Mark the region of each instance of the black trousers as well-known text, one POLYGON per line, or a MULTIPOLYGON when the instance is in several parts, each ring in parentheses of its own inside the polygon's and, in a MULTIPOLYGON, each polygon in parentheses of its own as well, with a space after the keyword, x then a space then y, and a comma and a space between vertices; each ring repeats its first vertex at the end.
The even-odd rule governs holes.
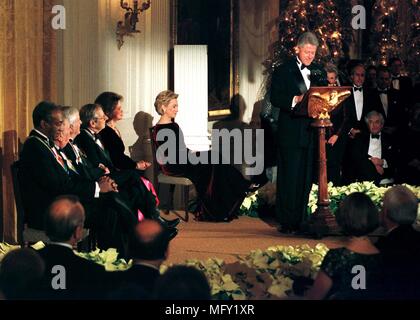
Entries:
POLYGON ((277 186, 276 203, 276 218, 283 228, 293 230, 299 230, 303 221, 308 217, 307 208, 312 182, 313 156, 314 151, 313 148, 280 147, 278 150, 277 186))
POLYGON ((343 136, 344 137, 339 137, 335 144, 332 146, 326 143, 327 161, 327 170, 328 182, 332 182, 334 186, 339 186, 343 185, 342 178, 342 169, 343 159, 347 141, 347 137, 343 136))

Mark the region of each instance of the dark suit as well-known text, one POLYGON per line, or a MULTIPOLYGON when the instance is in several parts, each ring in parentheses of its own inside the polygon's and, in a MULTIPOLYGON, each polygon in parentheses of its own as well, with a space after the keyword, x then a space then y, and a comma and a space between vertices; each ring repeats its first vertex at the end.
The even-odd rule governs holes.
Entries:
POLYGON ((389 143, 389 138, 383 133, 381 133, 381 159, 385 159, 387 162, 388 168, 384 169, 384 174, 380 175, 377 171, 373 163, 369 160, 372 156, 368 154, 370 141, 370 134, 364 132, 358 135, 351 146, 349 152, 349 159, 352 164, 354 170, 352 180, 351 182, 358 181, 373 181, 378 184, 382 178, 388 178, 392 176, 392 165, 393 159, 391 146, 389 143))
POLYGON ((329 144, 326 145, 327 157, 327 167, 328 181, 333 183, 335 185, 341 185, 341 168, 344 154, 347 143, 348 137, 348 133, 351 128, 350 127, 348 117, 348 110, 343 103, 337 108, 330 113, 330 119, 333 125, 330 129, 330 137, 334 135, 338 136, 336 143, 332 146, 329 144))
POLYGON ((44 284, 46 291, 47 299, 100 299, 106 296, 107 286, 107 274, 102 266, 78 256, 69 248, 62 245, 55 244, 51 244, 38 251, 38 252, 45 262, 45 280, 44 284), (63 283, 58 280, 58 276, 64 274, 56 271, 52 273, 54 266, 62 266, 65 268, 65 290, 54 289, 51 284, 56 282, 63 283), (57 277, 55 282, 53 277, 57 277))
POLYGON ((152 295, 156 281, 160 275, 159 270, 152 267, 140 264, 134 264, 131 268, 127 270, 122 272, 118 272, 119 283, 118 287, 119 287, 118 291, 122 292, 130 290, 141 294, 143 298, 150 298, 152 295))
POLYGON ((379 111, 383 116, 385 121, 384 126, 384 130, 390 134, 392 139, 393 144, 398 145, 404 137, 403 133, 408 126, 408 114, 404 107, 404 103, 402 98, 401 91, 390 88, 385 94, 387 98, 388 105, 387 112, 385 112, 385 108, 381 100, 381 92, 378 90, 375 91, 376 98, 379 105, 379 111))
POLYGON ((348 125, 350 129, 352 128, 361 130, 362 131, 368 131, 366 123, 364 117, 370 112, 374 110, 380 112, 380 106, 379 102, 375 99, 374 92, 368 89, 363 89, 363 102, 362 111, 360 119, 357 118, 356 104, 355 100, 354 91, 352 90, 351 96, 343 102, 344 108, 346 108, 346 112, 348 120, 348 125))
POLYGON ((380 239, 376 244, 382 255, 384 261, 386 278, 384 292, 388 293, 385 297, 395 299, 420 299, 420 281, 418 276, 420 268, 420 232, 415 231, 411 225, 401 225, 390 231, 387 236, 380 239))
POLYGON ((19 180, 21 185, 23 202, 25 213, 25 219, 29 227, 41 230, 44 230, 44 217, 46 210, 55 197, 65 194, 73 194, 78 196, 87 210, 86 205, 94 201, 95 187, 95 182, 76 175, 69 174, 60 164, 57 160, 49 144, 50 142, 33 130, 28 138, 25 142, 20 157, 20 167, 19 180))
MULTIPOLYGON (((310 117, 297 115, 296 111, 302 109, 298 103, 292 111, 291 105, 293 97, 304 94, 307 90, 303 77, 297 64, 296 59, 292 59, 276 68, 273 73, 271 87, 271 95, 270 99, 273 107, 280 109, 278 120, 277 140, 278 152, 277 183, 277 197, 276 214, 278 221, 285 230, 298 230, 307 215, 307 204, 312 182, 312 173, 314 145, 314 131, 310 125, 311 121, 310 117)), ((311 85, 314 85, 313 80, 311 85)))
POLYGON ((85 154, 94 167, 98 166, 101 163, 105 165, 110 171, 110 176, 118 184, 120 193, 126 202, 135 210, 139 209, 147 218, 155 218, 157 214, 156 209, 156 201, 155 197, 144 185, 140 180, 142 173, 140 170, 131 169, 119 170, 114 166, 107 150, 103 149, 95 142, 95 138, 87 129, 83 129, 80 134, 76 137, 75 142, 85 154))

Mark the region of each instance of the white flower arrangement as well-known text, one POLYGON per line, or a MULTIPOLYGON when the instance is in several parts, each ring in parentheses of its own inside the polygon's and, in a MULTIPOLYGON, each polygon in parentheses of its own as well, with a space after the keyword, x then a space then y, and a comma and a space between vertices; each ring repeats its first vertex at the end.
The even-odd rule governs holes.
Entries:
MULTIPOLYGON (((332 183, 328 183, 328 192, 330 200, 330 208, 334 214, 337 209, 339 204, 339 203, 345 196, 350 194, 354 192, 360 192, 364 193, 369 196, 377 207, 380 208, 382 207, 382 200, 385 193, 390 187, 380 187, 376 186, 373 182, 356 182, 358 183, 353 183, 347 186, 334 187, 332 183)), ((308 206, 310 213, 314 213, 317 208, 318 185, 314 184, 313 183, 309 198, 308 206)), ((420 187, 403 184, 408 188, 420 199, 420 187)))

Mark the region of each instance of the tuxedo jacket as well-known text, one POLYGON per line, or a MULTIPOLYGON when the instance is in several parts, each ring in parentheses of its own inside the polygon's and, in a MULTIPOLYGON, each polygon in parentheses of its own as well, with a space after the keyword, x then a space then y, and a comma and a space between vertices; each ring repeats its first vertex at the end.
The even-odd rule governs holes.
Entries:
MULTIPOLYGON (((314 138, 315 130, 310 126, 312 119, 306 116, 297 115, 291 107, 293 97, 303 95, 307 90, 303 77, 300 71, 295 58, 290 60, 276 68, 272 74, 271 87, 271 94, 270 99, 273 106, 280 109, 278 120, 277 142, 280 147, 286 147, 305 148, 312 147, 314 138)), ((311 71, 311 75, 315 73, 315 69, 324 70, 313 64, 309 68, 311 71)), ((311 78, 311 86, 322 85, 321 83, 315 83, 311 78)), ((294 109, 299 108, 297 104, 294 109)))
POLYGON ((94 200, 95 188, 95 182, 84 178, 82 176, 69 174, 58 161, 49 145, 49 141, 40 135, 36 131, 32 131, 23 146, 19 162, 19 178, 25 214, 25 220, 31 228, 44 230, 44 216, 48 207, 55 197, 65 194, 73 194, 78 196, 82 202, 88 202, 94 200))
POLYGON ((388 111, 386 114, 380 97, 381 93, 376 88, 375 93, 376 104, 379 106, 378 111, 384 116, 385 121, 384 127, 395 127, 402 128, 408 125, 408 117, 405 112, 402 98, 401 91, 390 88, 387 93, 388 101, 388 111))
POLYGON ((381 159, 385 159, 387 162, 388 168, 384 170, 384 174, 380 175, 376 170, 374 164, 368 159, 372 157, 368 154, 370 139, 370 133, 363 132, 355 138, 353 143, 349 146, 350 150, 349 149, 350 162, 353 167, 354 176, 353 178, 359 181, 374 181, 377 183, 382 179, 388 177, 392 174, 393 154, 392 155, 393 150, 389 142, 389 138, 383 133, 381 133, 381 159))
POLYGON ((416 231, 411 225, 401 225, 392 230, 384 237, 379 239, 376 245, 382 254, 385 266, 386 276, 386 292, 393 295, 389 298, 404 299, 420 299, 420 289, 419 291, 420 281, 418 275, 420 268, 420 232, 416 231))
POLYGON ((95 141, 95 137, 91 133, 86 130, 88 129, 82 129, 79 135, 75 138, 75 142, 78 146, 85 154, 93 166, 96 167, 101 163, 107 167, 108 167, 110 171, 115 171, 115 167, 107 150, 100 147, 95 141))
POLYGON ((86 259, 77 256, 70 248, 61 245, 51 244, 38 251, 45 263, 45 282, 47 298, 56 299, 94 299, 103 298, 108 288, 107 274, 102 266, 86 259), (58 274, 52 272, 53 267, 59 265, 65 267, 65 278, 66 290, 55 289, 51 288, 52 279, 58 274))
POLYGON ((83 176, 88 179, 96 181, 102 176, 104 175, 104 170, 98 167, 94 167, 84 153, 77 146, 70 142, 69 142, 63 150, 65 154, 73 163, 78 172, 83 176), (78 152, 80 158, 76 157, 78 152), (78 148, 77 152, 76 152, 75 148, 78 148))
POLYGON ((129 284, 133 284, 141 288, 145 289, 146 292, 152 293, 155 285, 156 281, 160 275, 159 271, 156 269, 148 266, 142 265, 138 265, 134 264, 131 268, 127 270, 120 273, 120 287, 124 287, 129 284))
POLYGON ((362 112, 360 120, 357 119, 357 116, 355 100, 353 89, 351 94, 343 103, 342 107, 346 109, 347 126, 349 129, 353 128, 368 132, 367 127, 364 117, 370 112, 374 110, 380 112, 380 106, 379 102, 375 99, 374 94, 371 90, 363 88, 363 105, 362 112))

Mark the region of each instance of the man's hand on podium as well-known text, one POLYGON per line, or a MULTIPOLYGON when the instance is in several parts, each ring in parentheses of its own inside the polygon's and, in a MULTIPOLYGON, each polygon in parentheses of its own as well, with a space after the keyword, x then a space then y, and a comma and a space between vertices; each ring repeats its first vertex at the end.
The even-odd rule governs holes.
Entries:
POLYGON ((294 102, 297 103, 301 102, 304 96, 303 94, 299 96, 294 96, 294 102))

